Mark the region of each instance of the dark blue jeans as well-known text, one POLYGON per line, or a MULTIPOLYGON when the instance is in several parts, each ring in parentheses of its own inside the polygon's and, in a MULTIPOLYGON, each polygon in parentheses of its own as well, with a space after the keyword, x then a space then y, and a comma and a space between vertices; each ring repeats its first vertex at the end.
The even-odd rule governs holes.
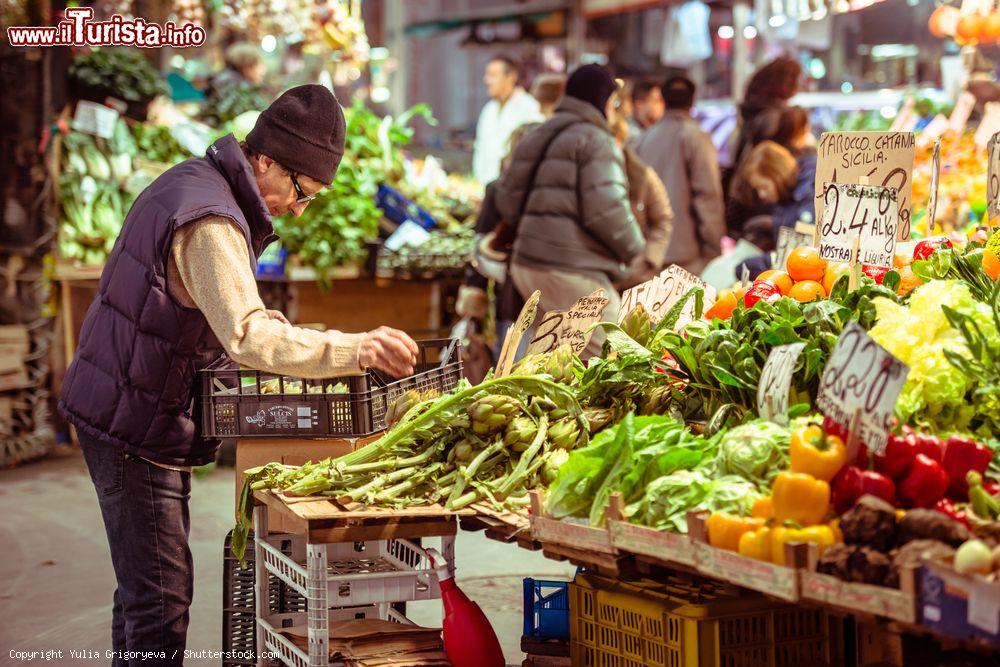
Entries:
POLYGON ((153 667, 182 665, 193 590, 193 563, 188 541, 190 522, 188 505, 191 487, 190 474, 161 468, 124 452, 117 447, 80 434, 80 443, 96 490, 105 526, 117 583, 113 599, 112 643, 115 654, 112 667, 153 667))

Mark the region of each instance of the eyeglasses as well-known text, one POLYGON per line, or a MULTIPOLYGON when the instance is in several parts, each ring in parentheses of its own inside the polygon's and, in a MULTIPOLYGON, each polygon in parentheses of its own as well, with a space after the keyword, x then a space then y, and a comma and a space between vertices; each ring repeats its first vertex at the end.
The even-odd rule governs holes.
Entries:
POLYGON ((296 194, 296 203, 307 203, 312 201, 318 195, 306 195, 298 182, 295 174, 291 172, 287 172, 290 179, 293 185, 294 190, 296 194))

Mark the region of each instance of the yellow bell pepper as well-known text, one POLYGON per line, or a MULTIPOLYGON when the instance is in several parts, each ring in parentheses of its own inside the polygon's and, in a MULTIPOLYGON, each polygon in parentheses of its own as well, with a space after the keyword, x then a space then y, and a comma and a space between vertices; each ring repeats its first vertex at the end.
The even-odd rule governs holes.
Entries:
POLYGON ((790 440, 790 469, 794 472, 806 473, 829 483, 847 462, 848 455, 846 445, 842 439, 834 435, 827 435, 819 425, 809 424, 792 432, 790 440))
POLYGON ((772 518, 774 513, 772 497, 770 496, 766 496, 757 499, 753 505, 751 515, 753 517, 767 519, 772 518))
POLYGON ((771 562, 772 555, 771 551, 772 547, 771 533, 772 529, 768 527, 763 527, 758 530, 745 533, 740 536, 738 547, 738 553, 744 556, 762 561, 771 562))
POLYGON ((715 512, 707 519, 707 527, 709 544, 716 547, 733 551, 738 551, 740 538, 744 533, 760 529, 764 523, 764 519, 756 518, 746 518, 722 512, 715 512))
POLYGON ((808 474, 787 471, 778 474, 772 486, 772 498, 776 525, 782 525, 788 520, 801 526, 810 526, 822 523, 829 509, 830 487, 826 481, 819 480, 808 474))
POLYGON ((785 545, 789 543, 814 543, 818 545, 820 557, 825 548, 835 543, 835 536, 832 528, 828 525, 817 525, 804 528, 792 527, 777 527, 770 529, 772 562, 779 565, 786 565, 785 550, 785 545))

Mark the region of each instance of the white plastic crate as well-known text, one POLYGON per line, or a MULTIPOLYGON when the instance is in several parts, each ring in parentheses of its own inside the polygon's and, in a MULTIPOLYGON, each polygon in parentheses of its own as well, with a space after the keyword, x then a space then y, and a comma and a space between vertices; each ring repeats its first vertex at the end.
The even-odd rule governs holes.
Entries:
POLYGON ((421 549, 408 540, 377 541, 357 543, 306 544, 304 536, 292 536, 291 557, 280 550, 279 540, 288 542, 288 535, 280 538, 266 538, 262 543, 265 568, 309 600, 318 599, 315 588, 322 585, 325 578, 327 605, 337 607, 435 599, 440 597, 437 579, 429 560, 421 549), (310 552, 318 560, 324 559, 320 551, 326 551, 326 570, 317 581, 310 580, 310 552))
MULTIPOLYGON (((343 663, 332 663, 328 660, 321 662, 316 660, 310 661, 311 657, 278 631, 283 627, 307 623, 307 613, 300 613, 278 614, 258 619, 258 627, 264 651, 274 654, 281 663, 295 667, 314 667, 318 665, 339 664, 343 663)), ((328 610, 327 622, 364 619, 381 619, 412 625, 411 621, 386 604, 328 610)))

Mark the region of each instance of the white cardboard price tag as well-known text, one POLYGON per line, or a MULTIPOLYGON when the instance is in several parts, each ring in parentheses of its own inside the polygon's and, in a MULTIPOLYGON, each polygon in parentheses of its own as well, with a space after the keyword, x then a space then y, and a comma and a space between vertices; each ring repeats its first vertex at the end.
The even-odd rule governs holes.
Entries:
POLYGON ((927 227, 925 236, 929 238, 934 235, 934 231, 938 196, 940 169, 940 152, 941 144, 940 140, 936 140, 934 147, 932 161, 932 166, 929 201, 927 211, 927 227))
POLYGON ((588 295, 581 298, 569 310, 555 310, 545 314, 535 328, 535 335, 527 349, 528 354, 550 352, 565 343, 569 343, 575 353, 580 354, 586 347, 593 332, 589 330, 591 325, 601 320, 603 312, 609 301, 601 288, 588 295))
POLYGON ((820 228, 820 257, 826 260, 844 263, 855 261, 860 264, 892 268, 896 245, 898 221, 897 193, 894 188, 837 183, 827 183, 824 193, 825 206, 820 228), (857 259, 852 257, 854 239, 860 237, 857 259))
POLYGON ((495 377, 506 377, 510 372, 522 337, 530 328, 536 317, 538 302, 540 298, 540 291, 536 290, 529 296, 521 310, 517 319, 509 329, 503 343, 495 368, 495 377))
POLYGON ((974 585, 969 590, 967 622, 970 624, 992 634, 997 634, 1000 630, 1000 601, 993 586, 987 585, 974 585))
POLYGON ((987 209, 990 220, 1000 214, 1000 132, 993 134, 988 144, 988 170, 987 193, 987 209))
POLYGON ((119 117, 118 111, 103 105, 88 101, 80 101, 77 105, 72 122, 72 128, 76 131, 97 136, 106 139, 113 137, 115 125, 119 117))
POLYGON ((819 410, 845 428, 851 424, 856 413, 860 418, 856 425, 858 437, 874 455, 884 454, 887 439, 893 425, 895 405, 909 370, 905 364, 879 345, 856 323, 851 323, 844 329, 833 350, 821 378, 817 406, 819 410))
POLYGON ((912 190, 912 173, 915 150, 914 134, 910 132, 826 132, 820 137, 815 188, 817 220, 823 220, 825 184, 829 182, 861 184, 864 177, 873 185, 895 188, 898 194, 899 221, 897 239, 904 240, 909 239, 912 190))
POLYGON ((762 370, 758 388, 757 398, 758 414, 763 418, 781 424, 788 424, 788 399, 795 366, 798 358, 805 345, 801 342, 792 344, 777 346, 772 349, 762 370))
POLYGON ((773 266, 778 269, 782 270, 785 268, 788 256, 796 247, 810 246, 813 244, 813 237, 812 233, 806 233, 798 231, 795 227, 779 227, 778 237, 773 266))
MULTIPOLYGON (((704 305, 706 309, 713 303, 717 295, 716 290, 705 282, 675 264, 664 269, 657 277, 624 292, 617 320, 619 324, 636 305, 643 305, 654 323, 659 321, 691 288, 700 287, 704 290, 704 305)), ((677 330, 694 318, 694 299, 690 299, 681 314, 676 325, 677 330)))

